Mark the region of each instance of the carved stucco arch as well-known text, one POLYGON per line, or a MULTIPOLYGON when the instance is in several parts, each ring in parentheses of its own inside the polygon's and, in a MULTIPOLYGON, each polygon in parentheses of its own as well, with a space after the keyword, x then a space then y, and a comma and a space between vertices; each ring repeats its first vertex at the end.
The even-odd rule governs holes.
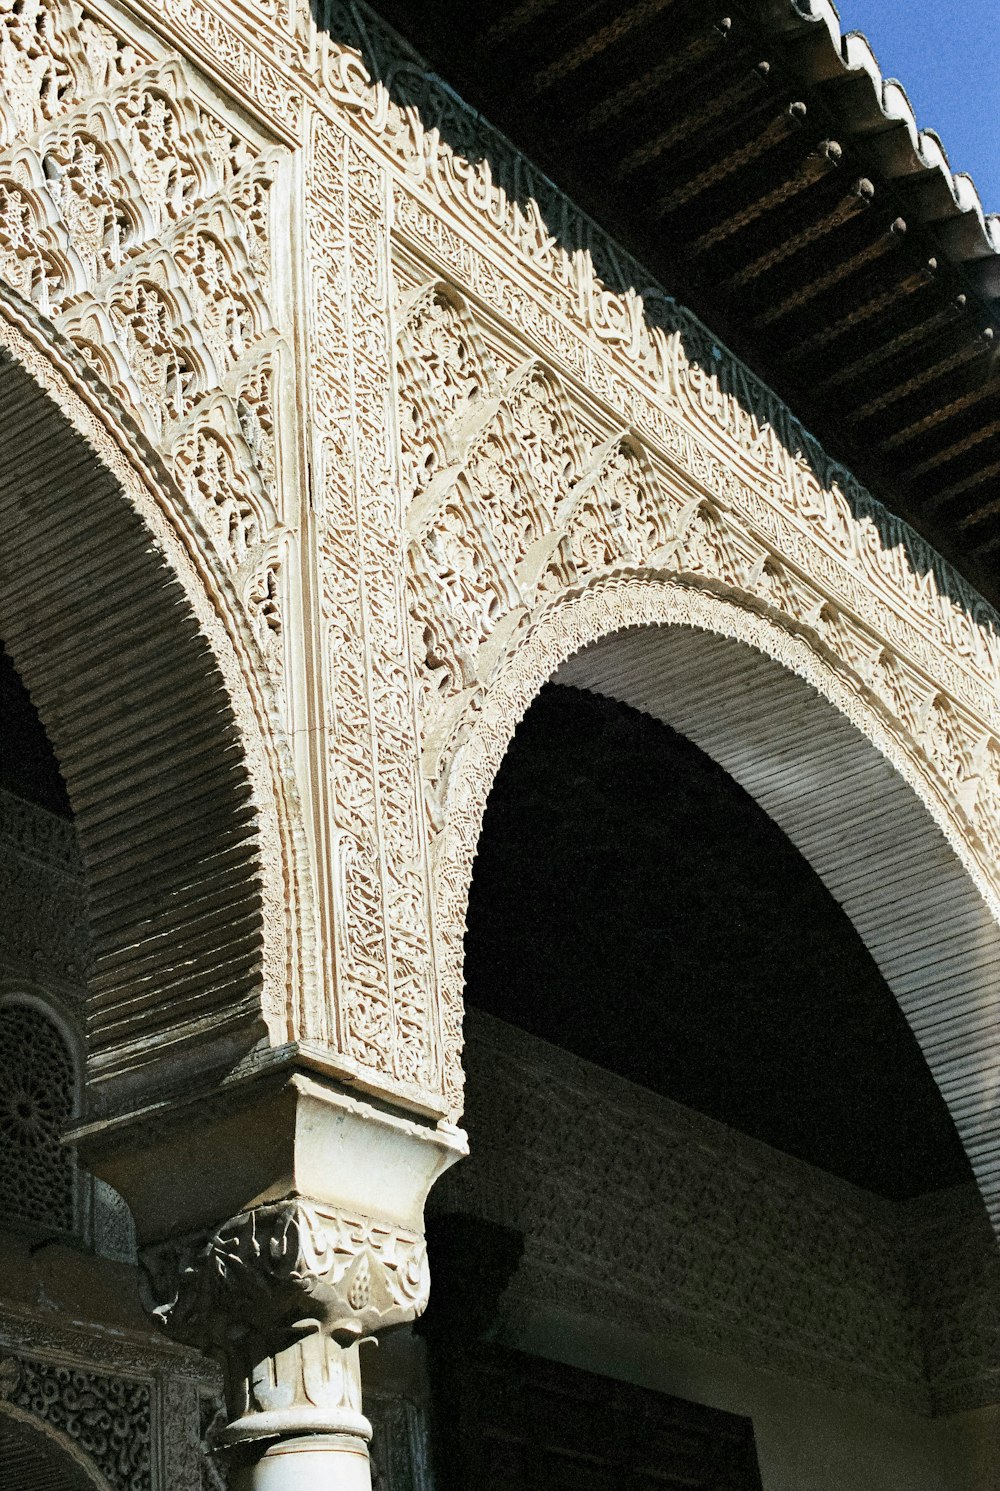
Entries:
POLYGON ((504 655, 467 716, 448 776, 442 827, 435 846, 435 909, 453 1098, 461 1108, 459 1060, 463 989, 463 939, 472 866, 489 792, 519 720, 550 678, 594 689, 656 714, 689 735, 757 797, 845 905, 908 1018, 956 1123, 995 1226, 1000 1225, 1000 1177, 996 1161, 1000 1106, 1000 901, 977 837, 906 728, 834 653, 798 624, 712 582, 697 584, 649 573, 622 573, 563 596, 540 610, 504 655), (740 757, 744 723, 712 689, 739 675, 744 687, 773 689, 757 724, 788 704, 781 745, 812 778, 806 785, 827 813, 796 815, 794 791, 782 797, 773 736, 766 728, 740 757), (850 856, 863 851, 899 882, 898 906, 908 897, 925 934, 900 943, 887 916, 886 881, 868 875, 868 886, 850 886, 850 856), (656 649, 657 638, 683 634, 701 639, 701 655, 689 646, 679 708, 669 707, 671 649, 656 649), (830 851, 838 804, 830 785, 845 770, 863 800, 853 821, 844 825, 840 852, 830 851), (898 833, 872 846, 871 815, 884 809, 898 833))
POLYGON ((87 1013, 89 1100, 91 1111, 120 1110, 184 1080, 185 1068, 229 1064, 265 1035, 276 1045, 296 1030, 305 956, 293 935, 293 916, 305 877, 299 811, 263 667, 241 608, 207 558, 209 547, 182 495, 135 425, 68 343, 14 293, 0 285, 0 630, 52 741, 68 786, 88 882, 93 950, 87 1013))
POLYGON ((85 1453, 67 1435, 28 1412, 11 1403, 0 1402, 0 1459, 4 1466, 6 1476, 13 1476, 19 1472, 29 1474, 33 1479, 40 1474, 52 1474, 53 1491, 82 1491, 83 1486, 98 1491, 113 1491, 111 1485, 85 1453))

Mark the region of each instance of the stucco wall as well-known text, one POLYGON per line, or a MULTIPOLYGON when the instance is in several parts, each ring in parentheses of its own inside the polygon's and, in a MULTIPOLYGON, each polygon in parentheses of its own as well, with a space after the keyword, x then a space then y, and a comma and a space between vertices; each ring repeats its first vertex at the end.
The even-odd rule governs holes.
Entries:
POLYGON ((997 1251, 976 1196, 954 1191, 898 1207, 778 1153, 494 1020, 474 1014, 469 1019, 469 1126, 473 1156, 445 1178, 431 1200, 437 1210, 466 1210, 524 1233, 525 1254, 501 1305, 500 1338, 507 1344, 753 1417, 765 1491, 965 1491, 994 1484, 995 1398, 998 1361, 990 1298, 1000 1296, 997 1251))

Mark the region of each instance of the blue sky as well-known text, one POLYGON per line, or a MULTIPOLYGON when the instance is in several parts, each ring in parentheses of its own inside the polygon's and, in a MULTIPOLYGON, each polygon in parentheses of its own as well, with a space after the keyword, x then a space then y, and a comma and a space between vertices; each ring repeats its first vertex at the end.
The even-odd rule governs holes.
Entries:
POLYGON ((884 76, 898 78, 905 86, 921 127, 934 129, 942 139, 953 170, 970 173, 977 185, 987 211, 1000 213, 1000 0, 836 0, 844 31, 861 30, 869 37, 884 76))

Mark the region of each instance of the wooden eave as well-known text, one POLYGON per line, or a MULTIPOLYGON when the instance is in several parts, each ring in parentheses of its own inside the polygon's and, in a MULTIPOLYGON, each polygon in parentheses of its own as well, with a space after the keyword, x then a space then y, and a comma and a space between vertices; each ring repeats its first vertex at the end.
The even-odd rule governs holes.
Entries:
POLYGON ((378 10, 466 100, 494 123, 679 299, 687 303, 779 394, 806 425, 891 509, 912 523, 996 605, 1000 593, 1000 220, 987 215, 970 178, 953 175, 938 137, 918 129, 902 86, 883 78, 867 40, 855 32, 843 37, 830 0, 497 0, 474 7, 461 0, 380 0, 378 10))

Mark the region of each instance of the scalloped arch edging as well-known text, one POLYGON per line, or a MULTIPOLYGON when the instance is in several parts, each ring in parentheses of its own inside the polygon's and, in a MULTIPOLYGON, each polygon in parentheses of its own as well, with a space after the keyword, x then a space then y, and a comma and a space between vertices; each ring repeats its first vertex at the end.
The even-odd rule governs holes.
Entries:
MULTIPOLYGON (((831 717, 842 729, 845 751, 856 750, 851 770, 868 765, 882 792, 891 787, 891 812, 908 815, 902 834, 923 833, 921 854, 930 854, 943 879, 931 881, 919 904, 926 912, 941 884, 961 900, 942 905, 936 930, 941 947, 947 947, 952 919, 963 918, 972 966, 988 972, 964 997, 952 982, 922 981, 896 959, 883 899, 864 927, 865 894, 850 911, 915 1031, 959 1130, 995 1227, 1000 1228, 1000 1103, 995 1092, 995 1071, 1000 1065, 1000 992, 989 972, 1000 960, 1000 898, 982 862, 975 837, 904 728, 827 649, 813 642, 802 629, 711 585, 697 586, 650 574, 631 574, 598 581, 545 607, 502 657, 469 718, 448 773, 441 832, 435 847, 435 909, 451 1098, 456 1115, 461 1107, 461 1040, 464 928, 473 861, 489 791, 517 725, 543 684, 559 672, 561 680, 596 689, 657 714, 650 695, 659 670, 647 667, 644 687, 637 687, 634 648, 629 685, 611 644, 624 636, 687 629, 757 660, 759 672, 787 678, 802 696, 810 695, 815 728, 828 744, 831 717), (587 651, 602 652, 603 668, 589 673, 587 651), (873 927, 881 926, 883 941, 872 945, 873 927)), ((689 695, 687 716, 679 725, 741 780, 710 730, 711 710, 697 724, 689 695)), ((816 843, 807 843, 779 802, 763 803, 830 885, 833 868, 817 861, 816 843)), ((761 800, 760 789, 743 772, 743 784, 761 800)), ((808 734, 797 743, 808 750, 808 734)))

